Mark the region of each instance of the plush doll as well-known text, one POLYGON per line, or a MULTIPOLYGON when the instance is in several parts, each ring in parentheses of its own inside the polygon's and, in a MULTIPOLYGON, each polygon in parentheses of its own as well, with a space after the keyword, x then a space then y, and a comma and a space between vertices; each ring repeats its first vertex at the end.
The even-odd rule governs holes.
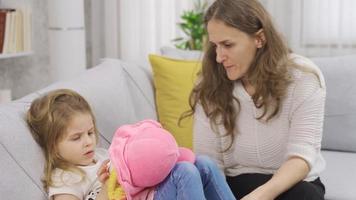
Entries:
POLYGON ((190 149, 179 147, 174 138, 169 132, 162 128, 161 124, 153 120, 144 120, 135 124, 122 126, 116 131, 109 149, 109 154, 113 170, 109 177, 108 190, 110 200, 118 200, 125 199, 129 200, 138 198, 142 196, 148 197, 148 199, 153 199, 154 188, 167 177, 174 166, 177 162, 182 161, 195 162, 195 156, 190 149))
POLYGON ((121 200, 125 199, 125 194, 123 189, 117 181, 117 173, 115 169, 111 169, 113 170, 110 170, 110 174, 107 185, 108 195, 109 200, 121 200))

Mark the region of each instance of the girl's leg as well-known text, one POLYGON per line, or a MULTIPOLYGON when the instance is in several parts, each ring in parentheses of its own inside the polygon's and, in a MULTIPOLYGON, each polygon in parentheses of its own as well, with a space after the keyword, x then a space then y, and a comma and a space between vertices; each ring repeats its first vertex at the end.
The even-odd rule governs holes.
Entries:
POLYGON ((195 164, 198 169, 199 170, 204 189, 205 195, 207 199, 214 200, 234 200, 235 198, 226 181, 224 176, 220 170, 218 168, 214 161, 213 161, 207 156, 197 156, 195 164))
POLYGON ((178 162, 174 167, 171 172, 165 180, 157 186, 154 196, 154 200, 193 200, 191 199, 198 200, 205 200, 203 187, 199 172, 195 165, 191 163, 187 162, 178 162))

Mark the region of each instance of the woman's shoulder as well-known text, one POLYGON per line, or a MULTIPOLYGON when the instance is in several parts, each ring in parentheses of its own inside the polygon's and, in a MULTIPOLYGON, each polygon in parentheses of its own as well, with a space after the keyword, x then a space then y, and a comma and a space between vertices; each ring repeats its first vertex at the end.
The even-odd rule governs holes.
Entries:
POLYGON ((312 61, 310 59, 297 54, 290 54, 289 58, 290 58, 294 65, 290 68, 292 79, 297 85, 314 86, 318 88, 325 88, 325 82, 324 77, 321 71, 317 65, 312 61))
POLYGON ((324 79, 323 75, 318 66, 314 64, 311 60, 300 55, 292 54, 290 58, 293 62, 290 68, 289 67, 292 81, 288 89, 288 95, 295 104, 298 105, 303 102, 307 99, 317 97, 321 97, 325 96, 326 92, 326 88, 324 79))

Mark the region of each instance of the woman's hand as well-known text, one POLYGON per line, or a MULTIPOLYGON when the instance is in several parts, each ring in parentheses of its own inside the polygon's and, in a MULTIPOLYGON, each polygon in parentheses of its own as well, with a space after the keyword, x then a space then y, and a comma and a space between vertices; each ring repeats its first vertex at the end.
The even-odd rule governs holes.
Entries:
POLYGON ((275 198, 270 197, 268 193, 268 191, 264 190, 263 184, 262 186, 261 186, 257 188, 253 191, 242 198, 241 200, 272 200, 275 198))
POLYGON ((303 180, 306 176, 310 170, 308 165, 306 161, 299 157, 294 156, 285 161, 282 165, 276 172, 269 181, 257 188, 253 191, 240 200, 272 200, 276 198, 281 194, 289 189, 297 183, 303 180))
POLYGON ((109 169, 108 162, 109 164, 109 159, 108 159, 104 161, 100 167, 97 172, 97 176, 99 180, 102 184, 106 184, 105 183, 109 177, 109 169))

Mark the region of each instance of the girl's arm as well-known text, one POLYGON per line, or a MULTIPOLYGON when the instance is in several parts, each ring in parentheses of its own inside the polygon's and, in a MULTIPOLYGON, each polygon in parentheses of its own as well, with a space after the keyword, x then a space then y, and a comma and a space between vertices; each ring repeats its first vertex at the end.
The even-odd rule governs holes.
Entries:
POLYGON ((106 184, 102 184, 102 187, 100 191, 96 197, 96 200, 109 200, 108 195, 108 193, 106 184))
POLYGON ((101 190, 100 191, 96 197, 96 200, 108 200, 108 194, 106 182, 108 180, 109 176, 109 171, 108 166, 109 160, 105 160, 102 164, 97 173, 97 176, 99 180, 102 184, 101 190))
POLYGON ((73 195, 69 194, 57 194, 59 195, 54 195, 53 198, 53 200, 80 200, 79 198, 73 195))

